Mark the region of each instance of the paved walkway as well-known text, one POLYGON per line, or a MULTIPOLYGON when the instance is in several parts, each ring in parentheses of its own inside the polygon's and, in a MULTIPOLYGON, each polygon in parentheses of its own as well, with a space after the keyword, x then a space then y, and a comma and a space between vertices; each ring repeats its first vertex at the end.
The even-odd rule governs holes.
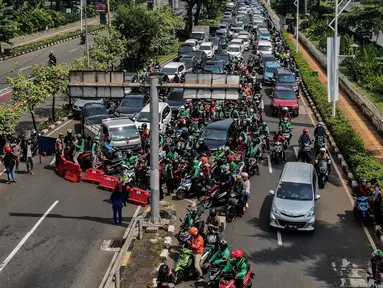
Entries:
MULTIPOLYGON (((355 104, 352 100, 341 91, 340 90, 339 96, 338 107, 340 107, 348 121, 352 126, 362 137, 365 147, 374 154, 377 159, 383 164, 383 149, 382 145, 383 141, 382 137, 378 134, 369 120, 355 104)), ((312 69, 319 72, 319 79, 327 88, 327 77, 326 73, 309 53, 300 43, 299 45, 299 51, 312 69)), ((295 38, 290 34, 289 36, 294 43, 296 43, 295 38)))
MULTIPOLYGON (((15 46, 25 44, 39 40, 43 40, 43 39, 63 33, 65 33, 79 29, 80 29, 80 21, 76 21, 56 28, 49 29, 45 31, 42 31, 27 35, 19 36, 9 41, 15 45, 15 46)), ((96 17, 87 19, 87 25, 96 25, 100 24, 100 17, 98 16, 96 17)), ((83 25, 85 25, 85 19, 83 19, 83 25)), ((4 48, 8 46, 4 44, 4 48)))

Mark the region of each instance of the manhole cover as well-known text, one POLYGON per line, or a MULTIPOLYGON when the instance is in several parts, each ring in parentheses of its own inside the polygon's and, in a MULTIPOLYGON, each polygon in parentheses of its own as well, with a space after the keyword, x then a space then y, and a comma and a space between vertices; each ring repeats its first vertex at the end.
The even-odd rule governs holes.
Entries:
POLYGON ((110 244, 109 248, 122 248, 123 245, 125 241, 125 239, 113 239, 110 244))

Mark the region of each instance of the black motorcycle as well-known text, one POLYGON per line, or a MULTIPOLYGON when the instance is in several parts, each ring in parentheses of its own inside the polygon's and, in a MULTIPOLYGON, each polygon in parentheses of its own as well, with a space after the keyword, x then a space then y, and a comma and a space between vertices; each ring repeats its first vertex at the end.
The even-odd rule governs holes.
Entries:
POLYGON ((86 36, 83 32, 83 34, 81 34, 80 39, 80 44, 83 45, 86 43, 86 36))
POLYGON ((107 153, 104 154, 106 155, 102 157, 102 167, 104 172, 109 175, 117 174, 121 172, 121 166, 123 163, 124 156, 122 152, 117 148, 113 148, 111 152, 107 153))
POLYGON ((237 193, 233 192, 231 193, 230 194, 230 198, 228 199, 228 203, 226 207, 226 221, 229 222, 233 222, 237 216, 238 214, 239 216, 243 215, 243 210, 242 195, 241 195, 237 193))
POLYGON ((301 153, 300 157, 301 157, 302 162, 307 163, 311 163, 311 148, 312 140, 311 142, 307 142, 303 143, 303 147, 300 152, 301 153))
POLYGON ((318 185, 320 189, 323 189, 328 180, 329 171, 328 166, 330 163, 325 159, 318 159, 320 160, 316 160, 317 171, 318 179, 318 185))
POLYGON ((258 175, 260 174, 259 164, 258 163, 258 159, 255 157, 249 157, 247 160, 247 169, 246 169, 249 176, 258 175))

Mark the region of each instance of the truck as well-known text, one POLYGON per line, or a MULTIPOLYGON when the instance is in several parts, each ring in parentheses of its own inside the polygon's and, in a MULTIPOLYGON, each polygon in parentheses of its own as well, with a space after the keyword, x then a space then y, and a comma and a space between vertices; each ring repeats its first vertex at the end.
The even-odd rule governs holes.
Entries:
POLYGON ((202 43, 208 41, 210 32, 210 27, 208 26, 198 25, 193 27, 190 39, 194 39, 198 40, 199 43, 202 43))

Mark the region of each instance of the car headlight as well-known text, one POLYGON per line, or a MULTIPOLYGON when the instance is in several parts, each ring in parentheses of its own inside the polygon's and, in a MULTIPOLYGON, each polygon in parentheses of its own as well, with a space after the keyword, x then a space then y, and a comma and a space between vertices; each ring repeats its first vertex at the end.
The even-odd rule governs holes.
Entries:
POLYGON ((273 203, 271 210, 272 213, 277 215, 281 214, 280 213, 275 204, 273 203))
POLYGON ((306 217, 313 217, 315 214, 315 210, 313 206, 307 213, 305 216, 306 217))
POLYGON ((291 107, 296 108, 300 107, 299 106, 299 104, 295 104, 291 107))

